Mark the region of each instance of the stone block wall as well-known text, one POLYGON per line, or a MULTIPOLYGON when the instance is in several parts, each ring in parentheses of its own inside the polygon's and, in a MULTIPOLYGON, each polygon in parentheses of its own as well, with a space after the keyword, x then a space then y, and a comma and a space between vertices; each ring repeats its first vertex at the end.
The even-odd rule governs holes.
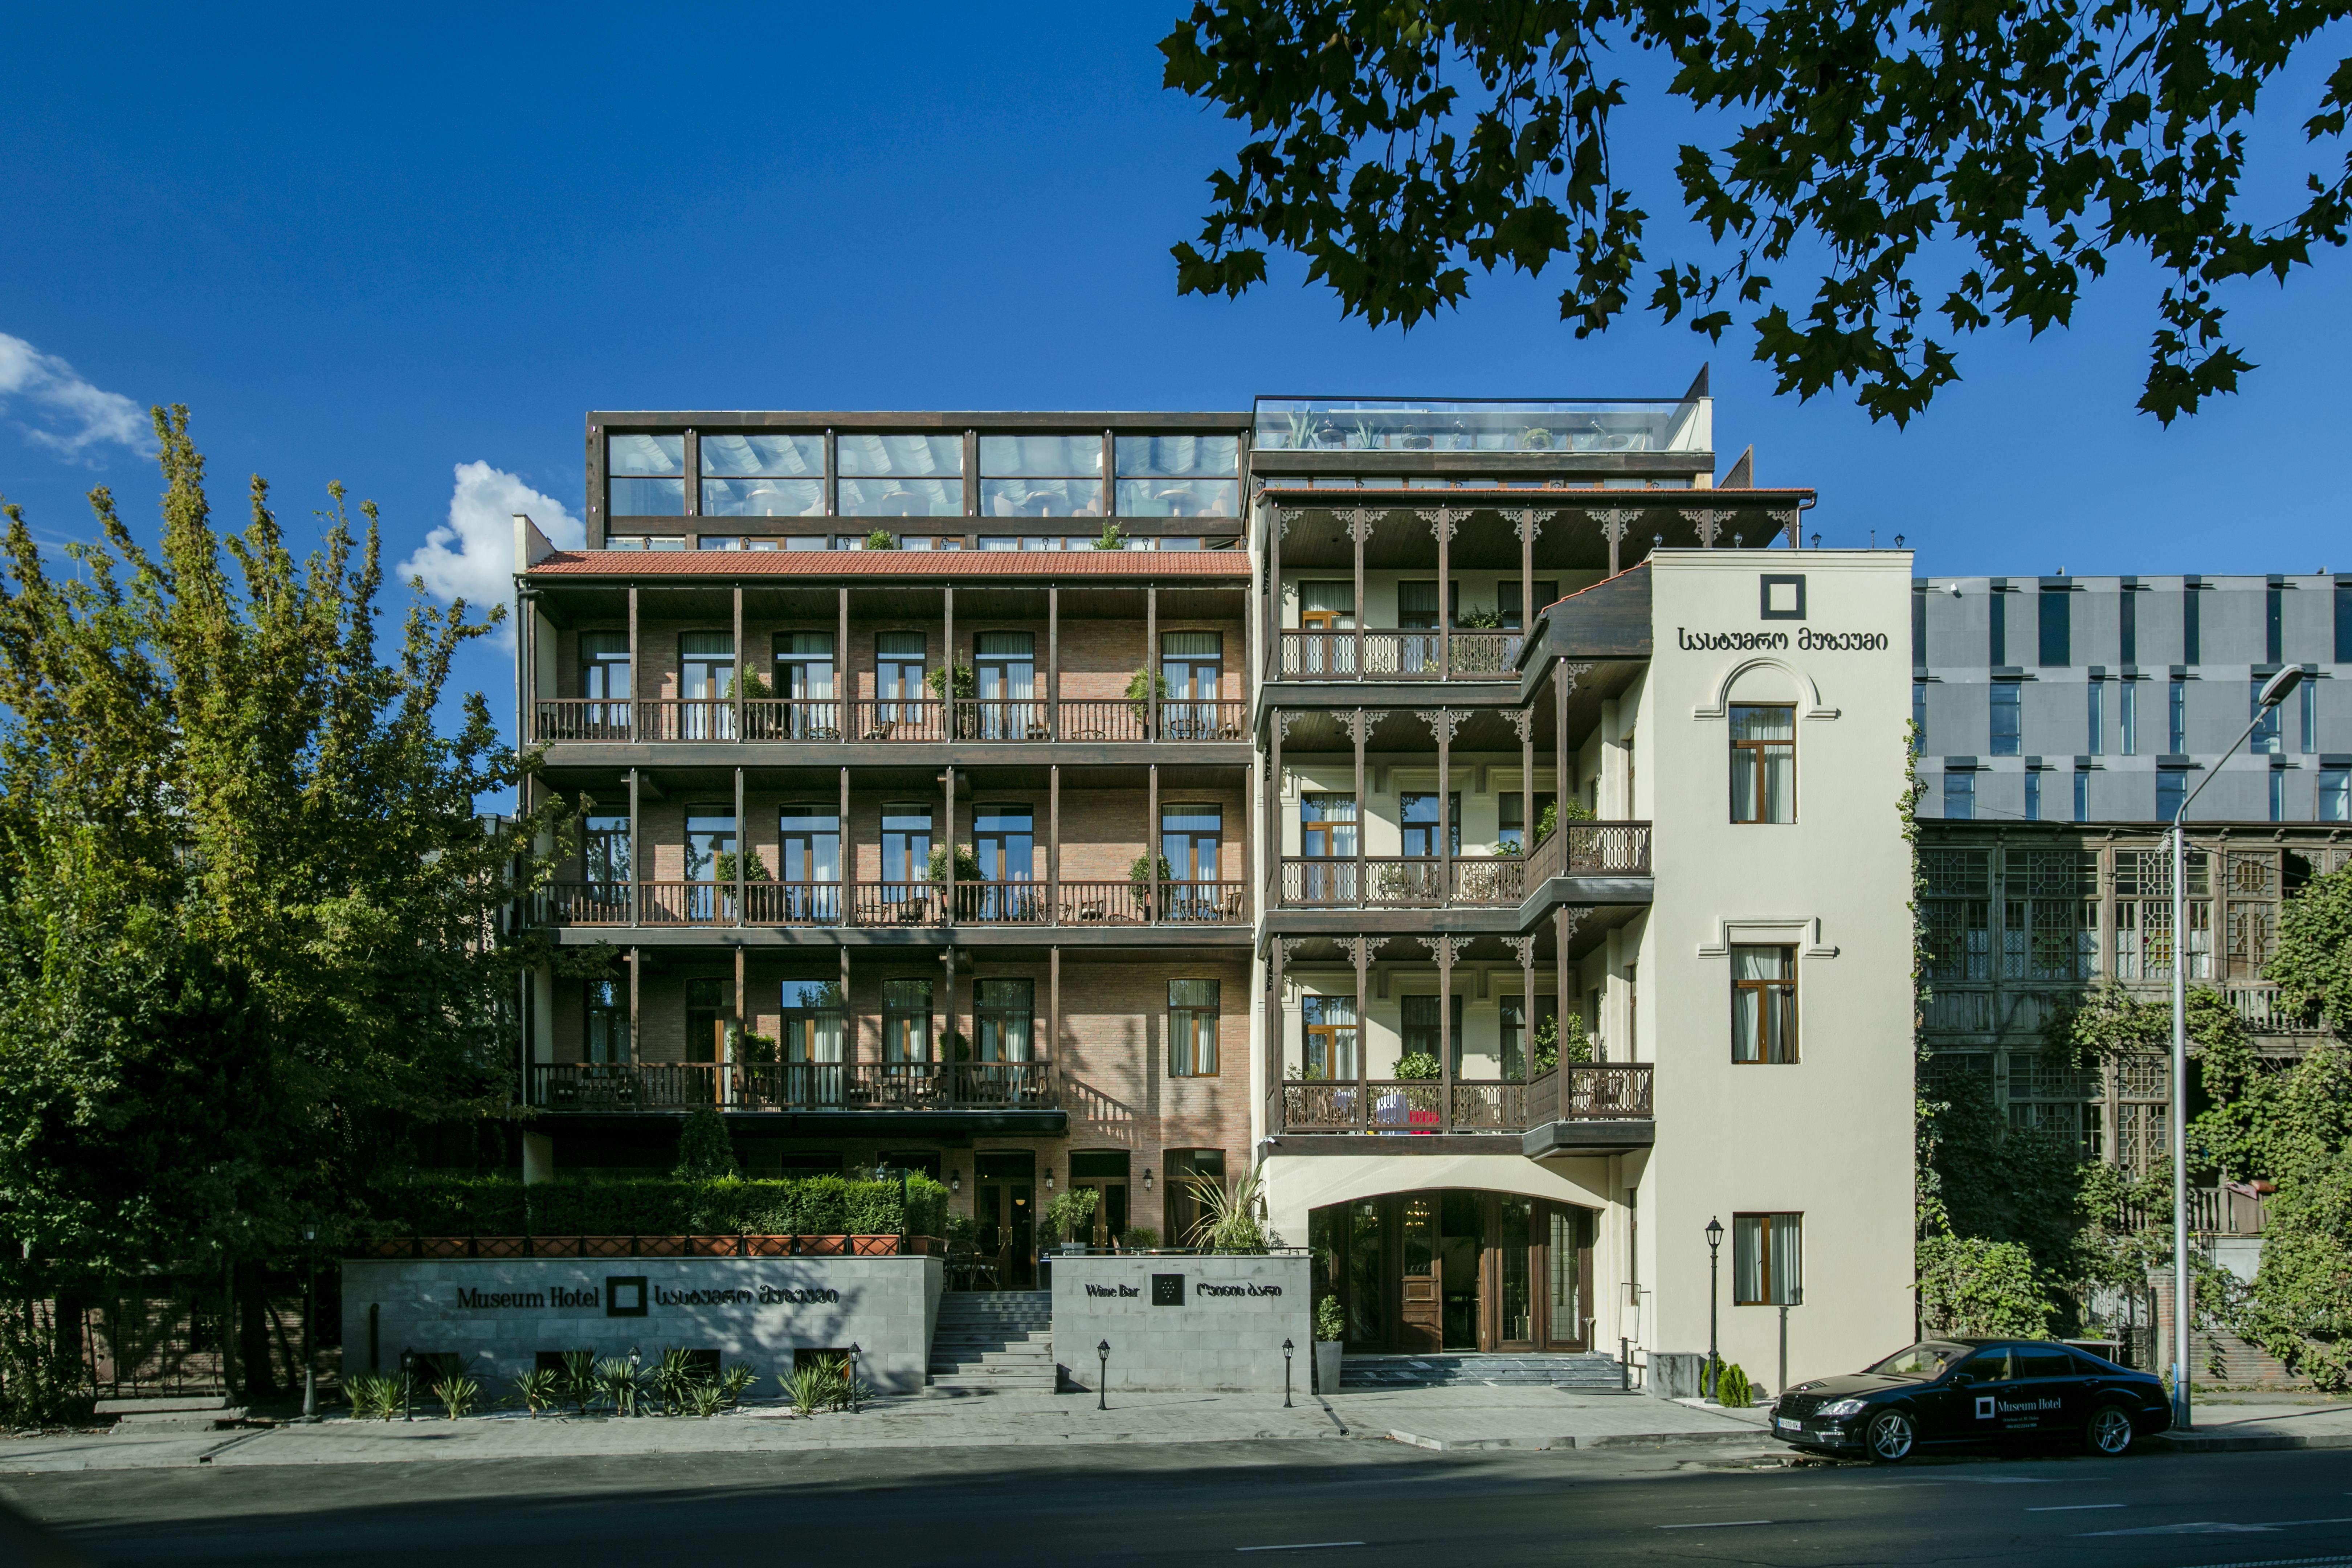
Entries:
POLYGON ((1279 1400, 1285 1385, 1285 1340, 1293 1346, 1290 1377, 1294 1400, 1307 1397, 1312 1361, 1310 1259, 1304 1253, 1262 1256, 1098 1256, 1055 1258, 1052 1270, 1055 1352, 1065 1378, 1088 1391, 1212 1390, 1256 1392, 1279 1400), (1107 1363, 1097 1352, 1103 1343, 1110 1346, 1107 1363))

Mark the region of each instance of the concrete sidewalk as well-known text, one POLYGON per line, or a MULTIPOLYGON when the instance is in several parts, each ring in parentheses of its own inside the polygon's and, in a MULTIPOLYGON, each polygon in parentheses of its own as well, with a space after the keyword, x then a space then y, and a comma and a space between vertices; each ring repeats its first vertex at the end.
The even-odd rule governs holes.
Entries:
POLYGON ((2352 1448, 2352 1403, 2314 1394, 2217 1394, 2197 1395, 2192 1405, 2192 1430, 2187 1433, 2167 1433, 2156 1440, 2158 1445, 2183 1452, 2265 1451, 2306 1448, 2352 1448))
POLYGON ((1292 1409, 1255 1394, 1129 1394, 1097 1411, 1092 1394, 1001 1394, 951 1398, 935 1394, 877 1401, 861 1411, 794 1417, 780 1405, 759 1405, 711 1419, 528 1416, 505 1411, 465 1418, 360 1423, 340 1415, 318 1423, 208 1433, 83 1433, 20 1436, 0 1441, 0 1468, 17 1471, 402 1462, 636 1454, 1055 1445, 1213 1443, 1273 1439, 1304 1441, 1394 1440, 1437 1450, 1548 1449, 1769 1443, 1752 1424, 1638 1395, 1575 1394, 1537 1386, 1398 1390, 1297 1396, 1292 1409))

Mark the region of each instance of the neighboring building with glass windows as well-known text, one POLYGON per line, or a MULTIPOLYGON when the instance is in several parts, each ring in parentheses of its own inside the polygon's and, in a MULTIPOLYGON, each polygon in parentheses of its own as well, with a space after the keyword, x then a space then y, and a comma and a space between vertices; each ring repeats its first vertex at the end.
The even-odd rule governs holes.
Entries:
POLYGON ((2260 576, 1921 578, 1912 585, 1913 716, 1921 731, 1922 816, 1979 821, 2168 822, 2253 718, 2256 694, 2284 665, 2300 665, 2305 680, 2197 796, 2192 819, 2210 822, 2352 823, 2352 580, 2326 574, 2260 576))
POLYGON ((1725 1355, 1769 1368, 1787 1302, 1792 1372, 1826 1373, 1910 1332, 1912 1030, 1909 851, 1902 826, 1906 552, 1798 550, 1806 489, 1759 488, 1744 458, 1719 476, 1705 378, 1681 397, 1612 403, 1263 399, 1250 414, 592 414, 588 549, 557 552, 520 522, 522 702, 538 783, 591 801, 586 842, 542 910, 560 943, 612 961, 533 985, 526 1070, 541 1159, 561 1167, 665 1164, 687 1109, 719 1107, 754 1172, 908 1163, 951 1179, 1003 1285, 1027 1281, 1035 1214, 1057 1183, 1101 1187, 1097 1237, 1190 1239, 1189 1177, 1263 1174, 1267 1216, 1287 1242, 1311 1245, 1356 1352, 1704 1351, 1713 1281, 1725 1355))

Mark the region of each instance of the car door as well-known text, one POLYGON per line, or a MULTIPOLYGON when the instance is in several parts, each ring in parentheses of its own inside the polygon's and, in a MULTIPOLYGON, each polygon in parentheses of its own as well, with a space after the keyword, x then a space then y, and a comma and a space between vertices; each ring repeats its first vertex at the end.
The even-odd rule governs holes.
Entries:
POLYGON ((2030 1420, 2030 1413, 2019 1409, 2020 1394, 2013 1348, 2003 1343, 1983 1347, 1962 1361, 1946 1379, 1930 1419, 1935 1441, 1993 1441, 2020 1430, 2016 1423, 2030 1420))
POLYGON ((2088 1419, 2087 1391, 2074 1355, 2062 1345, 2019 1346, 2015 1352, 2019 1379, 2020 1405, 2031 1406, 2033 1431, 2041 1435, 2069 1434, 2081 1430, 2088 1419))

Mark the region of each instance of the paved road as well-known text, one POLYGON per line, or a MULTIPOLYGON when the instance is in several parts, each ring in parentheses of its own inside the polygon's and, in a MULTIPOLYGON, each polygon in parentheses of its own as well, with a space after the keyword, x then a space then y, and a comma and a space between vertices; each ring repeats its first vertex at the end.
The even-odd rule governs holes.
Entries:
POLYGON ((1904 1564, 2032 1563, 2052 1568, 2352 1562, 2352 1462, 2328 1452, 1937 1462, 1882 1469, 1841 1466, 1755 1468, 1756 1460, 1556 1454, 1436 1455, 1386 1442, 1072 1450, 986 1450, 543 1460, 0 1476, 0 1497, 43 1520, 97 1564, 331 1563, 336 1568, 488 1562, 653 1564, 693 1561, 813 1563, 851 1568, 902 1563, 1335 1563, 1349 1568, 1467 1563, 1904 1564))

